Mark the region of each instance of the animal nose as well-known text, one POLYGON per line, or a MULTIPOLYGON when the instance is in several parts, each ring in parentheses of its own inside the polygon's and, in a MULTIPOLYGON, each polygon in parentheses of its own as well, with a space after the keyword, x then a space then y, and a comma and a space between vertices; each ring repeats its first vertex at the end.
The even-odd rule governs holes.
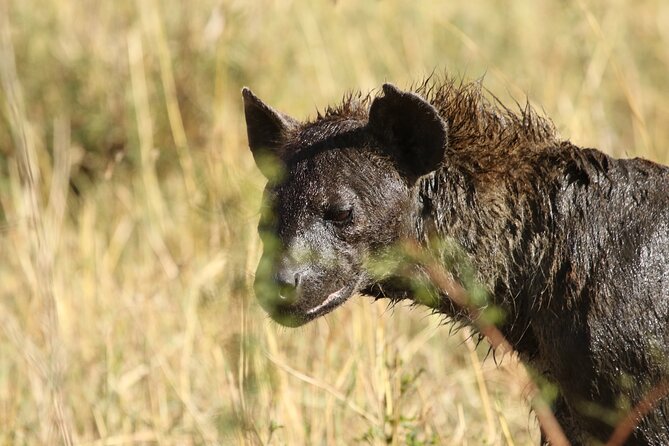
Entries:
POLYGON ((296 288, 300 283, 301 277, 300 273, 293 271, 289 269, 281 269, 276 275, 276 282, 283 286, 296 288))
POLYGON ((298 288, 301 283, 302 276, 300 272, 298 272, 291 268, 282 268, 275 274, 275 281, 278 287, 279 295, 280 298, 285 301, 285 304, 292 304, 296 300, 298 288))

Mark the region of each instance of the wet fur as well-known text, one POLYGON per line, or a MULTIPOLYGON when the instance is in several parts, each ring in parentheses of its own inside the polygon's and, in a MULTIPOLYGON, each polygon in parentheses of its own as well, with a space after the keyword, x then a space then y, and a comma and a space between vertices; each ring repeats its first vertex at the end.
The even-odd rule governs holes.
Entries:
MULTIPOLYGON (((461 84, 448 80, 428 80, 414 90, 437 110, 448 129, 448 140, 440 168, 413 181, 402 181, 402 163, 385 153, 378 153, 365 127, 374 96, 350 95, 338 106, 328 108, 313 121, 291 127, 282 144, 288 166, 295 166, 325 152, 342 165, 342 156, 358 169, 351 179, 366 194, 408 194, 409 200, 387 196, 366 211, 376 213, 380 202, 394 202, 398 219, 408 219, 408 224, 378 222, 360 233, 377 237, 372 243, 382 247, 406 236, 428 247, 434 239, 455 241, 474 268, 477 280, 488 290, 491 302, 507 315, 500 328, 528 364, 558 386, 561 395, 555 403, 556 415, 574 445, 607 440, 617 422, 653 388, 669 377, 669 168, 641 159, 618 160, 593 149, 582 149, 559 137, 551 122, 537 114, 528 106, 516 112, 487 97, 479 83, 461 84), (396 189, 378 191, 379 172, 387 172, 396 189)), ((628 444, 669 444, 669 403, 666 398, 639 424, 628 444)), ((368 283, 363 292, 397 301, 412 298, 411 290, 401 278, 392 277, 381 283, 368 283)), ((435 310, 457 319, 463 318, 444 295, 435 310)), ((277 213, 288 222, 299 217, 286 206, 277 213)), ((309 181, 293 192, 295 201, 311 187, 309 181)), ((451 271, 457 280, 460 271, 451 271)))

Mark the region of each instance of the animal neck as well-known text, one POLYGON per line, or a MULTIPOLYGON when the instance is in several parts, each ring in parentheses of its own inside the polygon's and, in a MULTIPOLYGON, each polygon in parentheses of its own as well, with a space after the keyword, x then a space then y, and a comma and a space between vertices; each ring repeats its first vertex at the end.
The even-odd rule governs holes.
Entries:
MULTIPOLYGON (((535 347, 532 335, 528 330, 532 314, 540 308, 560 263, 559 248, 555 244, 556 223, 553 211, 555 197, 563 188, 557 175, 549 175, 561 161, 554 159, 553 154, 559 151, 535 151, 504 152, 474 161, 469 157, 458 157, 456 153, 442 168, 420 182, 416 191, 418 210, 415 220, 416 235, 418 242, 437 254, 441 263, 461 286, 471 294, 484 290, 488 298, 481 304, 487 307, 493 306, 502 313, 501 330, 518 351, 530 353, 535 347)), ((439 311, 462 320, 462 313, 450 314, 454 307, 443 294, 439 311)))

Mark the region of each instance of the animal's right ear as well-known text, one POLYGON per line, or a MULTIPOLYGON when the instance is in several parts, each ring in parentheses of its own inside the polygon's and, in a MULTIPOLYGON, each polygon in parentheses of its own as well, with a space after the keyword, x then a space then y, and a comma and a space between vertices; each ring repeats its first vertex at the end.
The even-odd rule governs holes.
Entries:
POLYGON ((442 161, 447 141, 447 124, 440 116, 437 110, 423 98, 414 93, 401 91, 391 84, 383 84, 383 91, 384 95, 375 99, 370 106, 368 127, 383 145, 383 149, 394 159, 401 173, 410 181, 415 181, 421 176, 429 173, 438 168, 442 161))
POLYGON ((242 91, 249 146, 258 167, 266 178, 271 180, 276 178, 282 168, 285 155, 282 151, 289 132, 297 126, 297 122, 291 118, 273 109, 252 93, 250 89, 244 87, 242 91))

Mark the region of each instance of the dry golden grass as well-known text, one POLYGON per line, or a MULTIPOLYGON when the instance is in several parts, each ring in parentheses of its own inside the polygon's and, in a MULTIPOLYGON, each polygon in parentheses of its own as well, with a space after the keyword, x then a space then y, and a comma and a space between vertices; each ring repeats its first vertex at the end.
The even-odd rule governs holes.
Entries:
POLYGON ((662 0, 572 1, 525 0, 510 2, 235 0, 104 2, 65 0, 0 0, 0 253, 0 444, 131 444, 530 444, 538 442, 538 429, 525 400, 525 377, 519 365, 508 357, 498 366, 468 340, 467 330, 454 333, 425 311, 355 299, 333 314, 296 331, 278 328, 260 311, 248 289, 261 250, 255 231, 262 180, 247 150, 239 90, 246 84, 269 102, 297 117, 313 116, 316 108, 338 100, 346 90, 378 88, 386 79, 404 87, 436 70, 469 77, 485 76, 485 85, 505 102, 528 97, 551 117, 565 137, 619 156, 643 156, 668 163, 669 4, 662 0))

